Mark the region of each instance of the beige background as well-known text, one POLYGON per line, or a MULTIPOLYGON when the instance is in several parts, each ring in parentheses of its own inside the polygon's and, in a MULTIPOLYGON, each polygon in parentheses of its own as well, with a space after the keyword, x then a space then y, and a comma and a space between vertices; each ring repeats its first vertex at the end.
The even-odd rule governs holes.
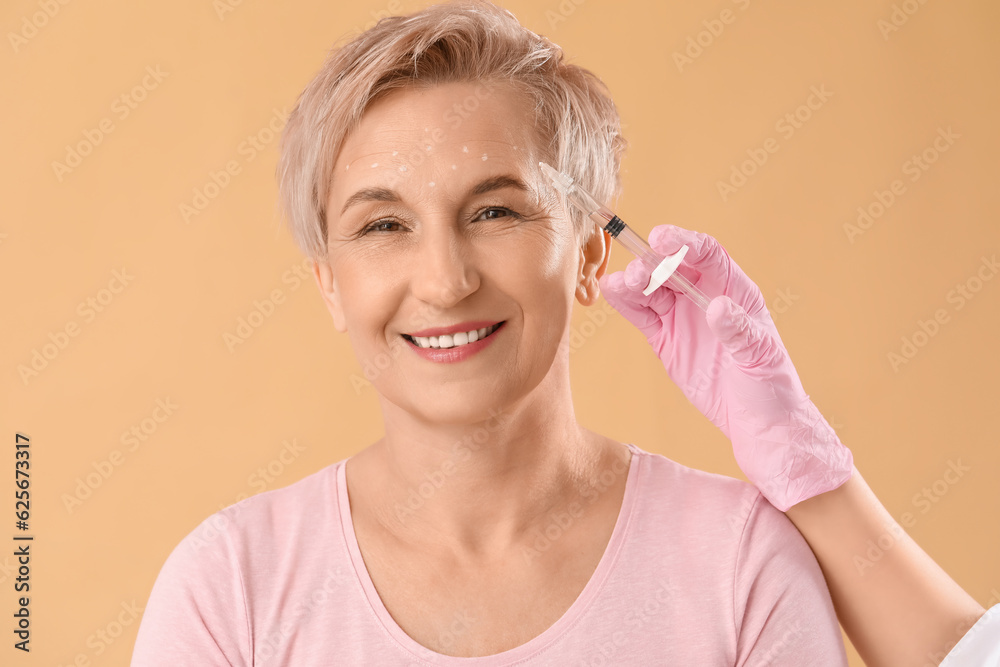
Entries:
MULTIPOLYGON (((127 665, 138 624, 133 619, 108 646, 98 636, 131 617, 122 605, 143 605, 163 560, 182 537, 210 513, 253 492, 285 486, 366 446, 382 432, 373 388, 351 384, 362 374, 344 335, 337 334, 313 284, 293 277, 303 261, 275 212, 276 128, 337 37, 366 27, 381 12, 407 13, 425 2, 292 2, 184 0, 167 3, 105 1, 59 3, 16 0, 0 8, 3 159, 0 273, 4 284, 0 395, 3 440, 0 569, 0 663, 127 665), (11 649, 14 433, 29 434, 32 445, 32 650, 30 657, 11 649), (247 340, 230 351, 224 337, 277 289, 281 300, 247 340), (230 162, 240 171, 186 222, 182 209, 230 162), (58 175, 52 163, 66 161, 67 146, 90 142, 102 123, 111 128, 73 170, 58 175), (21 377, 36 352, 51 357, 37 374, 21 377), (161 422, 152 420, 158 399, 178 406, 161 422), (120 437, 134 427, 147 432, 131 449, 120 437), (78 492, 90 495, 68 509, 65 499, 78 492), (124 289, 113 275, 131 275, 124 289)), ((859 467, 893 515, 913 514, 912 536, 983 605, 1000 601, 999 452, 996 435, 1000 280, 982 264, 1000 250, 997 125, 1000 6, 987 0, 811 3, 788 0, 644 2, 510 0, 502 4, 607 81, 623 116, 630 145, 618 213, 642 233, 667 222, 713 234, 761 288, 808 392, 854 452, 859 467), (724 201, 717 185, 770 138, 779 149, 724 201), (852 237, 844 230, 898 178, 904 190, 875 222, 852 237), (812 86, 831 93, 791 135, 780 119, 808 102, 812 86), (916 335, 915 356, 895 368, 888 358, 916 335), (704 32, 702 52, 680 68, 675 58, 704 32), (926 150, 937 161, 918 173, 908 161, 926 150), (957 138, 935 155, 934 138, 949 128, 957 138), (943 321, 930 337, 917 333, 939 310, 943 321), (944 481, 950 462, 970 468, 955 482, 944 481), (966 284, 977 291, 959 305, 951 289, 966 284)), ((698 468, 740 477, 727 441, 676 389, 638 331, 616 314, 596 321, 580 308, 574 320, 582 341, 571 357, 578 419, 599 432, 698 468)), ((621 270, 628 259, 617 249, 611 268, 621 270)))

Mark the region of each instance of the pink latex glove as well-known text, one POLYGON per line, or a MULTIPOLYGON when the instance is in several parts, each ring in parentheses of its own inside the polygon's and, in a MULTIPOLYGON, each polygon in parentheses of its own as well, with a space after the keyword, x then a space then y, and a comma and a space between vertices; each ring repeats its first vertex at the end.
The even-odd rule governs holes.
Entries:
POLYGON ((684 243, 690 247, 678 271, 712 299, 707 314, 683 294, 676 293, 665 284, 648 296, 642 294, 650 273, 636 258, 625 270, 602 276, 600 282, 606 300, 645 335, 673 381, 697 408, 731 440, 738 465, 747 477, 774 506, 783 512, 794 504, 840 486, 852 475, 853 457, 804 391, 796 371, 774 325, 760 291, 712 236, 670 225, 655 226, 648 238, 650 246, 663 255, 675 253, 684 243))

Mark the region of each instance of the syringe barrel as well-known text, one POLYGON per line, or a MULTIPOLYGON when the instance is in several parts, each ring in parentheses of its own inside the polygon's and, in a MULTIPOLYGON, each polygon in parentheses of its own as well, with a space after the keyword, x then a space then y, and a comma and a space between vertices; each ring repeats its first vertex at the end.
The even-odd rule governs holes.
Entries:
POLYGON ((620 229, 614 237, 632 253, 635 257, 639 258, 651 273, 665 258, 653 250, 641 236, 637 234, 616 216, 605 227, 616 227, 620 226, 620 229))
MULTIPOLYGON (((654 251, 642 237, 637 234, 615 215, 605 228, 611 228, 619 231, 614 237, 640 260, 650 273, 657 269, 664 260, 664 256, 654 251)), ((675 270, 666 280, 666 284, 675 290, 685 294, 703 310, 707 310, 709 304, 711 300, 688 280, 675 270)))

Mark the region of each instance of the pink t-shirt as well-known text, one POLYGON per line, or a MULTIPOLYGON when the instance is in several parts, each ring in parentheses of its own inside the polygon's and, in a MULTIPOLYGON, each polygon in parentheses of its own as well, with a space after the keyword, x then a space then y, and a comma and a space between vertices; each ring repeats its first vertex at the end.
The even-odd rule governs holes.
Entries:
MULTIPOLYGON (((810 549, 790 521, 746 482, 691 469, 628 444, 632 454, 621 510, 608 545, 590 581, 566 613, 541 634, 522 645, 499 654, 470 658, 450 657, 423 647, 403 632, 383 606, 367 572, 356 541, 348 502, 343 459, 289 486, 261 493, 213 514, 185 537, 168 557, 154 585, 143 616, 132 659, 132 666, 392 665, 474 667, 526 665, 681 665, 688 667, 751 665, 846 665, 844 645, 824 577, 810 549)), ((441 633, 442 646, 475 621, 458 615, 441 633)))

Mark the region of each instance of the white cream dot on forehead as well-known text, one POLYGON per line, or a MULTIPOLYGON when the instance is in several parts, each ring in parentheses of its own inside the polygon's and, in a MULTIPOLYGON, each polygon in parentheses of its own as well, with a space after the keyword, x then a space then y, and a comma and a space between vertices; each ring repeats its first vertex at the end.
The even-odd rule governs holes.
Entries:
POLYGON ((378 163, 376 162, 371 165, 371 168, 375 168, 378 167, 378 163))
POLYGON ((451 167, 453 170, 457 170, 457 165, 453 164, 452 163, 451 167))
POLYGON ((482 160, 485 161, 488 159, 487 153, 486 155, 485 152, 482 156, 482 160))
POLYGON ((350 169, 350 164, 347 164, 345 167, 345 171, 350 169))
POLYGON ((434 187, 436 182, 432 181, 428 183, 430 187, 434 187))
POLYGON ((463 146, 462 150, 464 153, 468 153, 469 151, 467 146, 463 146))
POLYGON ((393 151, 392 156, 396 156, 398 155, 398 151, 393 151))
POLYGON ((399 171, 403 172, 407 171, 407 167, 406 165, 402 165, 399 167, 399 171))

